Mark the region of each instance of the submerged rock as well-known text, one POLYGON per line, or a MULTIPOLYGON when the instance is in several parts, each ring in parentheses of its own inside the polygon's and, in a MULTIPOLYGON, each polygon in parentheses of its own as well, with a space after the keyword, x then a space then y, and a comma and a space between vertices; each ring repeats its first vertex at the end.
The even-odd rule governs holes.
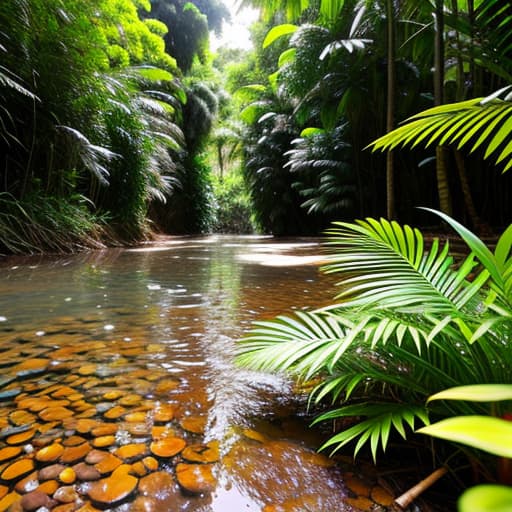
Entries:
POLYGON ((176 474, 178 482, 182 488, 189 492, 199 494, 215 490, 217 482, 212 470, 213 466, 206 464, 189 464, 181 463, 176 466, 176 474))
POLYGON ((92 483, 88 491, 88 496, 95 502, 102 505, 112 505, 121 501, 134 492, 138 484, 138 479, 130 474, 127 474, 125 469, 120 466, 114 471, 110 477, 92 483))

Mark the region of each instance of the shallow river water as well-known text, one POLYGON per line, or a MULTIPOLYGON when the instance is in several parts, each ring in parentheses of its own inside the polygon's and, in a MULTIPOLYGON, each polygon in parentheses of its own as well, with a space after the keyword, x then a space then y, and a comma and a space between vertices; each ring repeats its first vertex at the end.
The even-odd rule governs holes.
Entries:
POLYGON ((54 512, 109 510, 147 512, 183 511, 192 512, 302 512, 385 511, 393 499, 367 468, 354 467, 344 458, 332 460, 314 451, 322 440, 306 427, 304 401, 293 397, 289 383, 280 378, 240 369, 232 363, 235 343, 250 327, 252 321, 300 308, 326 304, 334 293, 333 281, 317 272, 322 250, 314 240, 279 241, 255 237, 205 237, 168 239, 131 249, 116 249, 56 258, 6 258, 0 265, 0 510, 54 512))

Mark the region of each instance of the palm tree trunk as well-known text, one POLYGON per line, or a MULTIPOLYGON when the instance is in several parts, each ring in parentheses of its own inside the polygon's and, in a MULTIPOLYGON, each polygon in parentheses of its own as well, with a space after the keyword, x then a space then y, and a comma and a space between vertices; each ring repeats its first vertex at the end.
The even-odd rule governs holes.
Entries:
MULTIPOLYGON (((444 101, 443 86, 444 88, 444 16, 443 9, 444 5, 443 0, 436 0, 435 13, 435 40, 434 85, 434 99, 435 105, 441 105, 444 101)), ((449 215, 452 215, 452 200, 449 187, 447 165, 446 157, 447 153, 446 148, 438 146, 436 149, 436 172, 439 202, 440 210, 449 215)))
POLYGON ((464 203, 465 207, 475 231, 480 235, 489 233, 490 229, 488 225, 484 222, 482 220, 478 214, 474 202, 470 187, 463 156, 459 150, 455 149, 453 151, 462 191, 464 203))
POLYGON ((448 181, 447 160, 447 148, 443 146, 436 146, 436 172, 439 204, 440 210, 448 215, 452 216, 452 199, 448 181))
MULTIPOLYGON (((386 0, 387 30, 387 35, 388 39, 387 44, 387 121, 386 125, 387 133, 394 129, 395 104, 395 90, 396 86, 395 73, 395 34, 394 11, 393 0, 386 0)), ((394 156, 392 151, 388 151, 386 157, 386 181, 387 203, 387 216, 390 220, 394 218, 395 214, 394 179, 394 156)))

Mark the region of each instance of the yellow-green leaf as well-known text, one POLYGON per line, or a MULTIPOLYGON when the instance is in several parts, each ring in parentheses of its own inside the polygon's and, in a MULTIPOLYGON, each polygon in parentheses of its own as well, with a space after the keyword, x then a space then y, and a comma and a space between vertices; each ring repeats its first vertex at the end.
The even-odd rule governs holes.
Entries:
POLYGON ((477 486, 469 489, 459 498, 458 505, 459 512, 512 512, 512 488, 507 486, 491 484, 477 486))
POLYGON ((265 48, 272 44, 275 41, 281 37, 291 34, 298 30, 299 27, 297 25, 289 24, 282 24, 272 28, 267 34, 263 42, 263 48, 265 48))
POLYGON ((512 457, 512 422, 498 418, 486 416, 478 416, 460 416, 446 419, 417 430, 416 432, 451 441, 456 442, 480 449, 498 456, 508 457, 512 457))
POLYGON ((471 385, 454 387, 444 390, 429 397, 428 401, 444 399, 451 400, 463 400, 477 402, 486 402, 508 400, 512 400, 512 385, 502 384, 481 384, 479 385, 471 385))

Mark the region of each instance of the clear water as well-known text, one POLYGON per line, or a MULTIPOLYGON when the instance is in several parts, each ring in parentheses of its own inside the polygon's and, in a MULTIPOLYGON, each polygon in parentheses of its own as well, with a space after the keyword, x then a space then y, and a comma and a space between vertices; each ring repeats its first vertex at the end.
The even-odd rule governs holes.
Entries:
MULTIPOLYGON (((216 489, 196 494, 183 492, 177 484, 163 497, 142 498, 140 489, 110 506, 112 510, 235 512, 242 511, 302 511, 331 512, 356 510, 346 498, 357 498, 344 484, 340 468, 314 451, 319 441, 292 413, 306 409, 303 402, 291 399, 290 384, 283 378, 242 370, 233 364, 234 343, 250 328, 252 321, 297 309, 325 305, 334 293, 333 281, 320 274, 321 249, 317 241, 299 240, 280 242, 268 238, 215 236, 211 237, 167 239, 132 249, 116 249, 56 258, 9 258, 0 263, 0 349, 2 378, 6 378, 2 392, 20 392, 18 397, 2 401, 0 447, 9 445, 8 437, 20 396, 41 396, 48 386, 66 382, 85 397, 84 416, 100 419, 109 406, 102 397, 114 388, 135 397, 132 410, 148 410, 156 403, 170 404, 176 411, 168 426, 189 443, 219 441, 221 458, 214 466, 216 489), (186 419, 198 420, 205 428, 195 433, 184 427, 186 419)), ((72 427, 58 421, 49 432, 59 440, 73 434, 72 427)), ((180 456, 160 461, 159 470, 174 474, 180 456)), ((37 429, 32 445, 43 435, 42 419, 35 414, 34 425, 21 425, 37 429)), ((150 445, 151 439, 147 430, 129 440, 150 445)), ((114 450, 124 442, 119 432, 126 433, 120 417, 116 443, 107 449, 114 450)), ((87 491, 75 484, 81 500, 77 505, 88 502, 87 491)), ((90 442, 90 433, 81 433, 90 442)))

